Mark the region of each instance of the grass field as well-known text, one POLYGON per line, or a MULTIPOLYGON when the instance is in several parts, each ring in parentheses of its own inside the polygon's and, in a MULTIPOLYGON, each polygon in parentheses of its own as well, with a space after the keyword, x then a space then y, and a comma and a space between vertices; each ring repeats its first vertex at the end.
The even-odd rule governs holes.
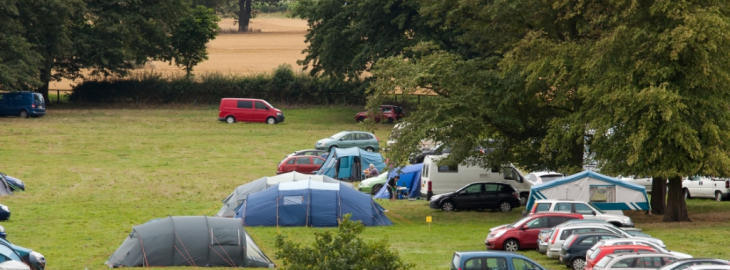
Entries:
MULTIPOLYGON (((104 269, 103 263, 125 238, 133 226, 155 218, 171 215, 214 215, 221 205, 220 201, 239 185, 260 177, 274 174, 278 161, 291 151, 312 147, 315 141, 341 130, 363 129, 351 118, 359 108, 344 107, 284 108, 287 122, 277 125, 239 123, 230 125, 217 122, 217 106, 165 106, 161 108, 51 108, 45 117, 34 119, 0 118, 0 171, 24 180, 28 191, 0 198, 0 202, 10 206, 12 213, 10 221, 1 223, 14 243, 37 250, 46 256, 49 269, 104 269)), ((519 219, 521 208, 507 214, 494 212, 462 212, 446 213, 429 209, 424 201, 381 201, 395 226, 366 228, 363 236, 370 240, 386 240, 407 262, 415 264, 417 269, 446 269, 454 250, 482 250, 484 237, 490 227, 519 219), (432 215, 434 221, 430 229, 425 222, 426 215, 432 215)), ((701 257, 716 257, 730 259, 727 241, 730 237, 730 202, 716 202, 709 200, 691 200, 689 204, 692 223, 660 223, 660 216, 647 216, 642 213, 631 213, 639 228, 665 241, 669 248, 701 257)), ((253 227, 247 229, 263 250, 272 258, 275 253, 274 240, 277 232, 306 243, 314 238, 312 232, 329 229, 313 228, 285 228, 253 227)), ((533 251, 523 252, 551 269, 564 269, 561 265, 547 259, 533 251)), ((378 124, 376 134, 382 141, 386 139, 391 126, 378 124)))

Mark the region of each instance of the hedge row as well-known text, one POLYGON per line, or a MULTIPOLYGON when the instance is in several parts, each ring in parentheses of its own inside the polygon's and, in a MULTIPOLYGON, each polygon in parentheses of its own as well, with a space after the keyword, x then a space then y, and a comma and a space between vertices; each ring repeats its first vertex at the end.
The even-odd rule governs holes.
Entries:
POLYGON ((365 98, 364 91, 366 87, 364 83, 358 82, 344 82, 340 80, 313 77, 302 73, 296 74, 288 66, 281 66, 271 75, 260 75, 243 77, 239 76, 207 75, 195 80, 183 78, 164 78, 159 75, 149 74, 137 78, 96 81, 87 81, 75 87, 70 97, 71 102, 110 103, 176 103, 217 104, 223 97, 246 97, 266 99, 271 102, 293 104, 365 104, 365 98))

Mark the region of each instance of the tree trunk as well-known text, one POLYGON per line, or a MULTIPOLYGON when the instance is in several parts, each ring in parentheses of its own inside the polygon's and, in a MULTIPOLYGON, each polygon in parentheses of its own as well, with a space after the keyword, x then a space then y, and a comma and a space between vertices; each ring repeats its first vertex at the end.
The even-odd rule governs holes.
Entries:
POLYGON ((51 74, 53 62, 48 62, 50 63, 46 63, 46 67, 40 69, 40 79, 42 83, 40 87, 36 89, 36 92, 40 93, 43 95, 46 105, 50 104, 50 101, 48 96, 49 92, 49 85, 51 78, 51 74))
POLYGON ((656 176, 652 178, 652 182, 651 207, 651 214, 663 215, 665 213, 666 199, 666 178, 656 176))
POLYGON ((669 192, 667 198, 667 207, 663 219, 664 222, 690 221, 684 196, 682 186, 682 176, 673 176, 669 178, 669 192))
POLYGON ((239 12, 238 16, 239 20, 238 21, 239 27, 238 31, 241 32, 248 32, 249 28, 249 23, 251 16, 251 1, 253 0, 239 0, 239 12))

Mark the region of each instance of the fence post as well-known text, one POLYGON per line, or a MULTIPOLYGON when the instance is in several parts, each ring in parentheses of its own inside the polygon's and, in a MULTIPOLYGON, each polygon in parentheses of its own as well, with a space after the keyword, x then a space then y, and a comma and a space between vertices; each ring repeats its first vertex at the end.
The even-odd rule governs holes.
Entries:
POLYGON ((60 104, 60 89, 57 89, 57 104, 60 104))

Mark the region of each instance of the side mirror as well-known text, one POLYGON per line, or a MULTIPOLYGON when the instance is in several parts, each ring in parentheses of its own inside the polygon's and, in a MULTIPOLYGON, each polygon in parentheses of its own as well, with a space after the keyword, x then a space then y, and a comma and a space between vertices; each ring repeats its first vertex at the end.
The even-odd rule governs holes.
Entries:
POLYGON ((597 215, 596 211, 592 211, 592 215, 596 216, 597 215))

